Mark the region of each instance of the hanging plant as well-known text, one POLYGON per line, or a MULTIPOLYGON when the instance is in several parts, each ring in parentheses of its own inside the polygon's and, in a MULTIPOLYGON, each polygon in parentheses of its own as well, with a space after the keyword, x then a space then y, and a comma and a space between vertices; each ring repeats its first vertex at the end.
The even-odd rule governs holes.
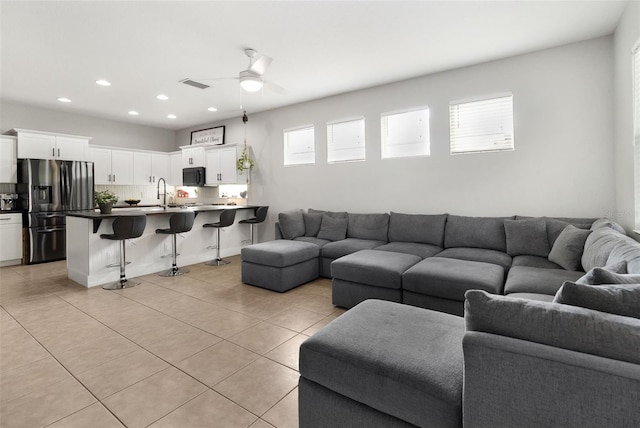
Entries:
POLYGON ((245 145, 243 149, 242 153, 240 157, 237 161, 237 170, 241 173, 245 170, 254 168, 254 160, 249 157, 248 152, 247 146, 245 145))

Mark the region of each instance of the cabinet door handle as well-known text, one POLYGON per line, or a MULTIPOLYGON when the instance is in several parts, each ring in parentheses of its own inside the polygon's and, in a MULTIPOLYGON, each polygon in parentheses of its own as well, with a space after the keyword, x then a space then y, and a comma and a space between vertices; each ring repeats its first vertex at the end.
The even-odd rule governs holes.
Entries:
POLYGON ((151 181, 155 183, 155 176, 151 177, 153 178, 153 181, 151 181))
POLYGON ((114 173, 113 175, 113 182, 117 181, 116 180, 116 177, 114 173))
POLYGON ((52 157, 55 157, 55 148, 52 148, 52 157))
POLYGON ((58 147, 58 157, 60 157, 60 150, 58 147))
POLYGON ((12 220, 10 218, 0 218, 0 221, 5 221, 12 220))
POLYGON ((149 181, 152 182, 153 182, 152 179, 151 175, 150 177, 149 175, 149 181))

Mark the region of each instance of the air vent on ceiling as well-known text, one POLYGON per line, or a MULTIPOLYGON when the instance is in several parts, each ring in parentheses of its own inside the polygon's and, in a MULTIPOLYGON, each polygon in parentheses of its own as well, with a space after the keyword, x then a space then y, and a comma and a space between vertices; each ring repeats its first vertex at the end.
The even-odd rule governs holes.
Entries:
POLYGON ((210 86, 187 78, 180 81, 180 82, 190 86, 195 87, 201 89, 205 89, 209 87, 210 86))

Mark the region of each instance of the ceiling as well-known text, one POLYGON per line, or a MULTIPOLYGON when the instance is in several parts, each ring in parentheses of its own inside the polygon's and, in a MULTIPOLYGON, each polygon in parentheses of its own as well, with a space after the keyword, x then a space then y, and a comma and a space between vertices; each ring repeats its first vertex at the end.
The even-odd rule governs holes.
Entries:
POLYGON ((257 2, 235 1, 1 1, 0 6, 1 22, 0 95, 4 100, 175 130, 242 115, 240 105, 252 113, 446 70, 611 34, 613 33, 628 1, 261 1, 257 2), (275 59, 263 77, 287 90, 283 95, 266 89, 252 94, 241 91, 237 80, 204 80, 223 77, 235 77, 249 65, 243 49, 252 48, 275 59), (212 85, 203 91, 178 82, 186 77, 212 85), (112 82, 109 88, 94 84, 100 78, 112 82), (58 103, 57 97, 68 97, 71 103, 58 103), (170 97, 164 102, 155 98, 161 93, 170 97), (131 109, 141 113, 136 117, 127 114, 131 109), (206 111, 213 106, 218 112, 206 111))

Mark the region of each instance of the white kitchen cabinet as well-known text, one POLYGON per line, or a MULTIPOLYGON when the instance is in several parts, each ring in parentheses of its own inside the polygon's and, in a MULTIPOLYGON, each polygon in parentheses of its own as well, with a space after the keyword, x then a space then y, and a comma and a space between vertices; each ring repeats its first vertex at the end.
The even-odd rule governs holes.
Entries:
POLYGON ((236 146, 229 146, 231 147, 217 148, 213 148, 207 149, 205 154, 206 176, 206 185, 215 186, 221 184, 230 184, 237 183, 237 171, 236 167, 237 157, 236 146))
POLYGON ((147 152, 133 152, 133 159, 134 165, 133 169, 134 179, 134 184, 138 185, 155 184, 160 178, 169 179, 169 175, 170 167, 168 154, 164 154, 147 152))
POLYGON ((198 167, 205 167, 205 147, 199 146, 195 146, 191 147, 182 147, 182 162, 183 168, 198 167))
POLYGON ((169 154, 153 153, 151 154, 152 160, 151 164, 152 168, 152 182, 156 184, 159 178, 163 178, 168 182, 170 178, 171 167, 169 154))
POLYGON ((88 147, 90 137, 84 137, 18 129, 13 129, 12 133, 17 135, 17 158, 22 159, 55 159, 60 160, 83 161, 89 160, 88 147))
POLYGON ((0 238, 3 243, 0 247, 0 266, 5 266, 18 264, 22 264, 22 214, 16 213, 0 214, 0 238))
POLYGON ((12 136, 0 136, 0 183, 17 183, 17 161, 16 138, 12 136))
POLYGON ((183 178, 182 171, 183 167, 182 160, 182 153, 180 152, 170 154, 170 178, 168 183, 174 186, 183 186, 183 178))
POLYGON ((117 184, 120 185, 130 185, 134 184, 133 176, 134 152, 122 150, 114 150, 106 148, 90 147, 89 152, 90 160, 94 162, 94 184, 101 185, 117 184))

